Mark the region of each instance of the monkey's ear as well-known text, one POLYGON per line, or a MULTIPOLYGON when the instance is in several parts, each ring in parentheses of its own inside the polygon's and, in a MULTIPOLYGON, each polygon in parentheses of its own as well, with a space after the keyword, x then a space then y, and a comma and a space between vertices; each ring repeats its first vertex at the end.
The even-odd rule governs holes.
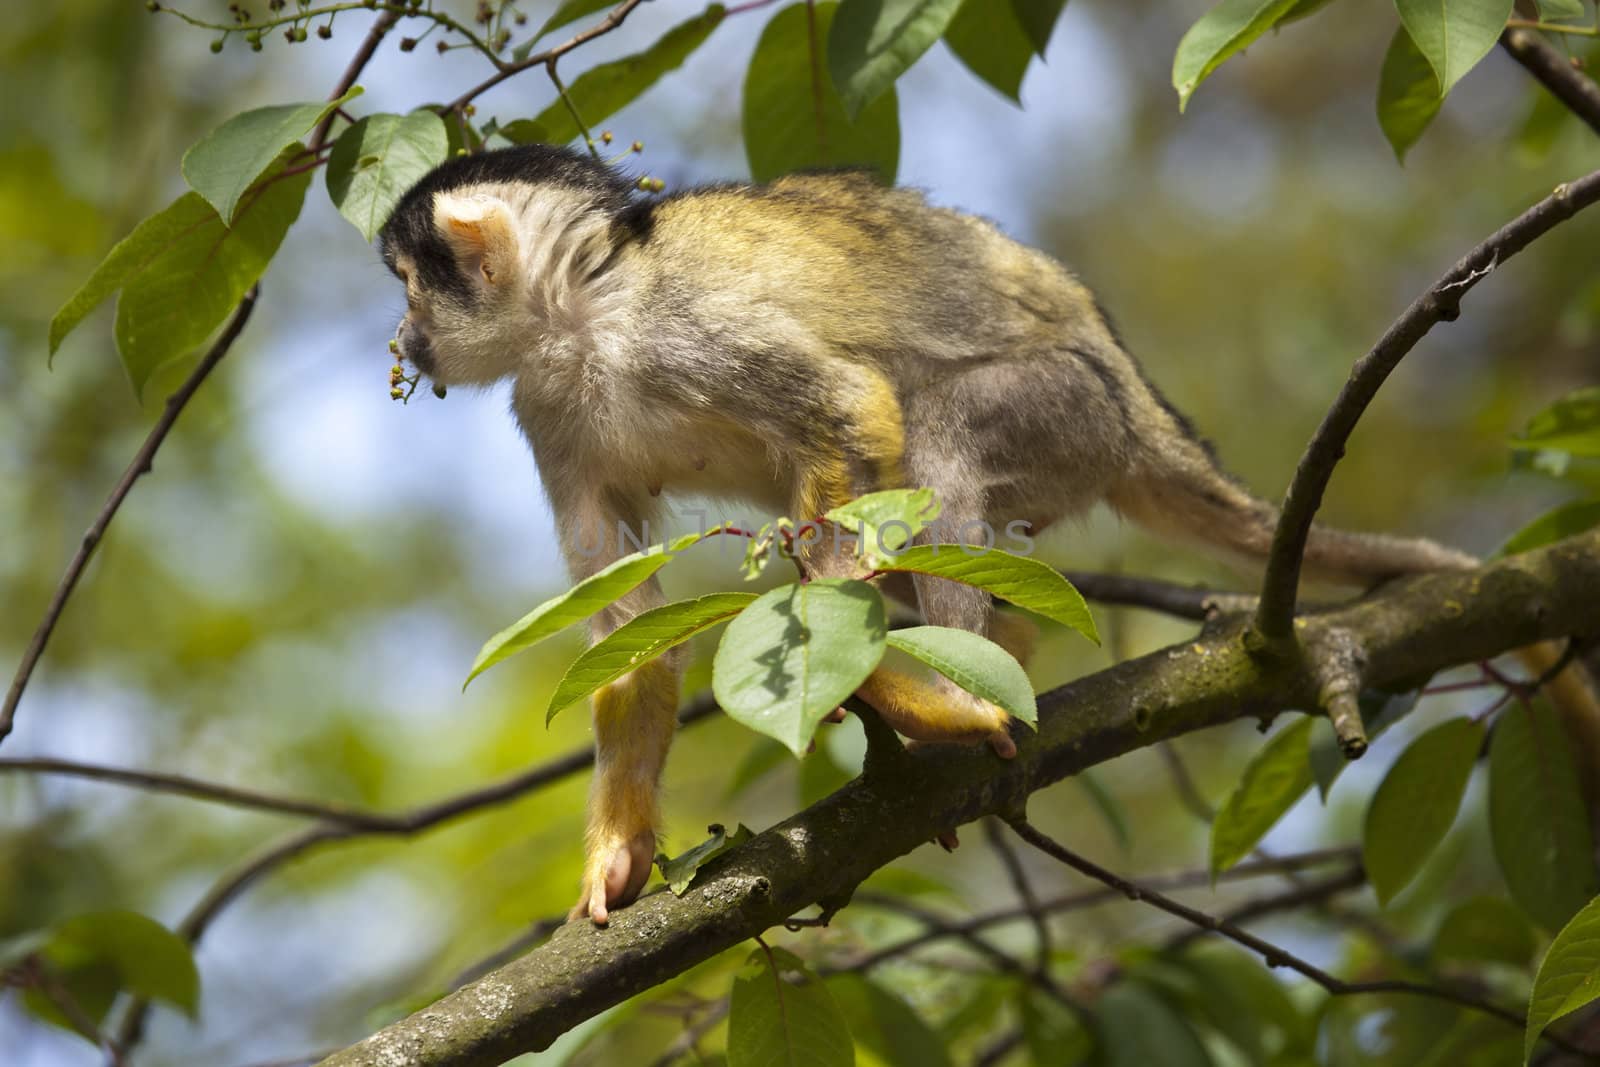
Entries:
POLYGON ((478 196, 464 197, 442 194, 435 199, 434 222, 436 230, 449 246, 465 274, 476 275, 491 284, 498 285, 509 280, 517 262, 519 245, 510 213, 505 204, 494 197, 478 196))

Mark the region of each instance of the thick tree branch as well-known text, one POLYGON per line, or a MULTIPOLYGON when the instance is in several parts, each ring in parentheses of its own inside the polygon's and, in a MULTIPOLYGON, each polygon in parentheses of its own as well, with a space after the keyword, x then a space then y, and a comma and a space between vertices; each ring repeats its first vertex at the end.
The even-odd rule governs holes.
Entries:
MULTIPOLYGON (((288 835, 267 846, 223 875, 191 909, 175 929, 191 945, 198 942, 217 915, 256 880, 311 850, 324 845, 373 836, 410 836, 431 830, 447 822, 519 798, 590 767, 595 757, 592 748, 583 748, 548 761, 500 781, 394 815, 369 814, 359 821, 325 821, 288 835)), ((129 1004, 114 1044, 126 1054, 141 1040, 149 1002, 136 999, 129 1004)), ((682 727, 703 720, 720 710, 709 695, 693 702, 680 713, 679 722, 682 727)))
MULTIPOLYGON (((1015 815, 1031 793, 1096 764, 1184 733, 1246 717, 1268 718, 1285 709, 1310 706, 1319 686, 1298 660, 1254 657, 1246 647, 1243 619, 1208 634, 1092 675, 1041 696, 1039 733, 1020 738, 1018 758, 1004 763, 981 751, 934 747, 877 757, 859 779, 706 866, 683 898, 660 892, 616 913, 607 929, 569 922, 538 949, 324 1061, 332 1067, 403 1062, 416 1067, 492 1064, 547 1045, 570 1027, 824 900, 839 903, 871 873, 946 830, 989 814, 1015 815)), ((1311 646, 1333 628, 1355 634, 1366 651, 1366 679, 1373 686, 1411 685, 1439 670, 1592 627, 1600 586, 1600 535, 1597 531, 1469 572, 1420 575, 1394 583, 1360 603, 1305 618, 1300 625, 1311 646)))
POLYGON ((1502 32, 1500 45, 1550 92, 1600 135, 1600 85, 1574 67, 1571 59, 1546 41, 1541 35, 1528 29, 1512 28, 1502 32))
POLYGON ((1600 199, 1600 171, 1563 185, 1471 250, 1397 318, 1374 347, 1353 366, 1349 378, 1312 437, 1296 468, 1274 535, 1256 615, 1256 628, 1268 641, 1281 642, 1290 639, 1305 545, 1329 480, 1359 419, 1399 361, 1439 322, 1456 319, 1462 297, 1484 277, 1549 230, 1600 199))
POLYGON ((195 368, 166 402, 163 413, 144 440, 87 530, 59 583, 26 649, 0 709, 0 742, 11 732, 17 706, 65 606, 111 522, 136 481, 152 468, 154 458, 189 401, 237 340, 252 312, 258 295, 258 287, 252 287, 241 300, 221 334, 195 368))

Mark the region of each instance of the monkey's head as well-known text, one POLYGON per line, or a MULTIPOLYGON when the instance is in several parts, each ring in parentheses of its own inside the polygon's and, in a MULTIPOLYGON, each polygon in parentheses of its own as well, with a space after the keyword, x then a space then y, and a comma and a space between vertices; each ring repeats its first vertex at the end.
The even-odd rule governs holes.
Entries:
POLYGON ((487 384, 512 375, 545 335, 581 331, 592 292, 619 244, 638 225, 631 183, 603 163, 564 148, 534 144, 456 157, 435 168, 406 193, 379 234, 383 261, 406 286, 407 310, 397 333, 400 352, 438 385, 487 384))

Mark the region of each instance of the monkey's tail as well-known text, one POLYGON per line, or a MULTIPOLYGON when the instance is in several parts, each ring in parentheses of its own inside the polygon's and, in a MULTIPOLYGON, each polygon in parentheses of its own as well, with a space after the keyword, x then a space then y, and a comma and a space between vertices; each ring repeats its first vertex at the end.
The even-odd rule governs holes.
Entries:
MULTIPOLYGON (((1195 436, 1185 420, 1151 392, 1170 431, 1135 463, 1132 473, 1108 497, 1120 513, 1165 537, 1189 541, 1258 566, 1267 560, 1279 510, 1252 495, 1223 471, 1207 445, 1195 436)), ((1413 573, 1476 568, 1480 561, 1470 555, 1426 539, 1351 532, 1314 525, 1306 545, 1303 570, 1310 578, 1365 587, 1387 579, 1413 573)), ((1571 736, 1595 826, 1600 830, 1600 690, 1592 673, 1577 661, 1546 682, 1544 692, 1559 712, 1571 736)), ((1548 641, 1517 650, 1517 656, 1531 677, 1542 678, 1563 657, 1563 643, 1548 641)))
MULTIPOLYGON (((1168 408, 1165 420, 1173 424, 1166 439, 1147 449, 1129 477, 1110 496, 1111 503, 1122 514, 1166 538, 1198 543, 1214 552, 1259 566, 1267 560, 1279 510, 1251 494, 1221 468, 1207 445, 1196 438, 1178 416, 1168 408)), ((1313 526, 1305 548, 1303 570, 1309 578, 1364 588, 1386 579, 1417 572, 1471 569, 1479 564, 1475 557, 1426 539, 1363 533, 1313 526)))

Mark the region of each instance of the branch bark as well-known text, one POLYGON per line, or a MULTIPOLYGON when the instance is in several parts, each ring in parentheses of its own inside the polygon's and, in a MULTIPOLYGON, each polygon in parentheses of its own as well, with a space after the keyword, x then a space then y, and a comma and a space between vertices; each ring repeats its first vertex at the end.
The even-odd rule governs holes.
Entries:
POLYGON ((1573 67, 1573 61, 1535 32, 1527 29, 1513 28, 1505 31, 1500 38, 1501 47, 1576 115, 1600 135, 1600 85, 1573 67))
MULTIPOLYGON (((1236 620, 1196 639, 1100 672, 1041 696, 1039 734, 1021 739, 1017 758, 1003 764, 983 752, 934 747, 879 755, 858 780, 706 866, 683 898, 661 891, 616 914, 607 929, 569 922, 541 947, 323 1062, 330 1067, 405 1063, 414 1067, 488 1065, 546 1047, 566 1029, 812 906, 839 906, 867 875, 950 828, 990 814, 1017 816, 1029 794, 1096 764, 1184 733, 1246 717, 1270 718, 1284 709, 1309 706, 1319 693, 1316 676, 1298 661, 1256 658, 1246 649, 1244 620, 1236 620)), ((1411 685, 1439 670, 1594 627, 1593 606, 1600 597, 1600 530, 1528 554, 1490 563, 1473 572, 1421 575, 1394 583, 1362 602, 1304 618, 1301 628, 1310 648, 1329 631, 1357 636, 1367 654, 1365 677, 1370 685, 1411 685)))
POLYGON ((1456 319, 1463 295, 1507 260, 1549 230, 1600 199, 1599 170, 1560 187, 1472 249, 1405 310, 1370 351, 1354 364, 1348 379, 1315 432, 1296 468, 1274 535, 1256 615, 1256 628, 1268 641, 1285 642, 1291 635, 1302 560, 1312 523, 1334 469, 1353 430, 1380 387, 1402 359, 1437 323, 1456 319))

